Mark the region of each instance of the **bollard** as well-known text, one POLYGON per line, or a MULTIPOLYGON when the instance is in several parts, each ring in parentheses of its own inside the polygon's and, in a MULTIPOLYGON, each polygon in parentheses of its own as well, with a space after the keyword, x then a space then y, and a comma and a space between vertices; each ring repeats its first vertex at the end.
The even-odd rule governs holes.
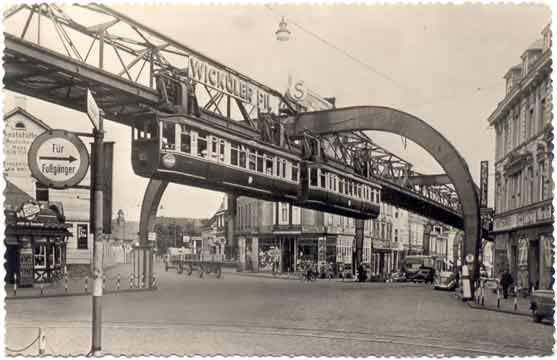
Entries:
POLYGON ((103 274, 102 281, 102 287, 103 291, 105 290, 106 280, 106 275, 103 274))
POLYGON ((39 328, 39 332, 38 349, 38 355, 45 355, 46 349, 46 336, 44 330, 41 328, 39 328))
POLYGON ((17 274, 14 273, 14 283, 13 288, 14 296, 18 295, 17 294, 17 274))
POLYGON ((88 290, 88 276, 86 276, 85 279, 85 285, 84 290, 87 294, 88 290))
POLYGON ((133 288, 133 274, 130 274, 129 287, 130 289, 133 288))
POLYGON ((117 281, 116 286, 118 292, 120 289, 120 273, 118 273, 117 276, 117 281))
POLYGON ((518 289, 516 285, 514 288, 514 290, 515 294, 513 306, 515 312, 517 311, 518 305, 518 289))
POLYGON ((44 288, 44 285, 41 281, 40 286, 40 295, 43 296, 44 291, 43 286, 44 288))
POLYGON ((64 276, 64 288, 66 294, 68 291, 68 278, 66 273, 64 276))
POLYGON ((496 307, 499 308, 500 308, 500 289, 501 288, 497 287, 497 303, 496 307))
POLYGON ((481 306, 485 306, 485 283, 486 282, 482 283, 481 290, 481 306))
POLYGON ((144 284, 145 277, 143 274, 141 278, 140 288, 143 288, 145 283, 144 284))

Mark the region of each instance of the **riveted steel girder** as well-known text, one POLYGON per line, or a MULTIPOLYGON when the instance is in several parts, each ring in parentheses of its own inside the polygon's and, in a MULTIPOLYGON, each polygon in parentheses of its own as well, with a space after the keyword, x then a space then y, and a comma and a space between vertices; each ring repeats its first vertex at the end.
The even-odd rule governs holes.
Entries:
POLYGON ((480 212, 479 203, 475 186, 467 164, 453 145, 440 133, 424 121, 410 114, 387 107, 371 106, 361 106, 305 113, 299 114, 290 118, 285 121, 291 128, 294 134, 301 134, 307 131, 317 135, 331 134, 339 132, 356 132, 364 130, 383 131, 400 135, 413 141, 427 151, 441 166, 453 184, 461 203, 465 235, 465 247, 464 256, 470 254, 474 255, 473 270, 473 279, 478 272, 478 261, 480 238, 480 212))

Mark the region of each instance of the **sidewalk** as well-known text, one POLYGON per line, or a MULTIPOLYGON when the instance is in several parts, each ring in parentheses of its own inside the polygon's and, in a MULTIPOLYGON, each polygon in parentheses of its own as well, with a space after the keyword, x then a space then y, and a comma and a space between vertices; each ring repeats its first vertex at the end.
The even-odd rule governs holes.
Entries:
MULTIPOLYGON (((42 285, 36 284, 32 287, 22 288, 18 287, 15 293, 13 284, 5 284, 6 300, 18 299, 59 296, 69 296, 90 295, 93 287, 93 281, 92 277, 68 277, 66 285, 65 278, 55 282, 42 285)), ((105 280, 104 293, 112 293, 120 291, 126 291, 149 290, 144 288, 140 290, 137 286, 137 279, 135 279, 135 285, 130 283, 132 268, 131 264, 118 264, 104 270, 105 280), (118 277, 120 280, 118 286, 118 277)))
POLYGON ((468 301, 468 305, 473 308, 491 311, 495 311, 517 315, 526 316, 531 316, 531 310, 529 309, 530 303, 529 298, 525 298, 521 296, 516 297, 510 296, 505 300, 501 294, 498 308, 497 303, 497 294, 491 289, 485 289, 484 298, 484 305, 481 304, 481 300, 472 300, 468 301), (515 299, 516 301, 516 311, 515 308, 515 299))

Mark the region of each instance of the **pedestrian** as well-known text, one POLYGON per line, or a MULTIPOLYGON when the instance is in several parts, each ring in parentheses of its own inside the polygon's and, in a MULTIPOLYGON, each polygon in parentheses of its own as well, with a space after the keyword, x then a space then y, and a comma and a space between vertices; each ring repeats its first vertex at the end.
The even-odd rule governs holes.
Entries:
POLYGON ((508 291, 510 287, 513 283, 514 282, 513 278, 508 269, 506 269, 501 276, 500 283, 503 289, 503 293, 504 299, 508 299, 508 291))
POLYGON ((358 269, 358 281, 361 282, 365 282, 366 276, 366 271, 363 263, 360 263, 358 269))

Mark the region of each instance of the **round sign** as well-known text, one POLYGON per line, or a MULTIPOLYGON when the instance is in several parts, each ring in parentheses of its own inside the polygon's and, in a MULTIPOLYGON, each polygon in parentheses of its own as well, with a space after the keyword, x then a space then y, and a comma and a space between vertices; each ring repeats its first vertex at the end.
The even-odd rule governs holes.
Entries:
POLYGON ((87 149, 81 140, 73 133, 63 130, 48 130, 37 137, 31 145, 28 154, 28 162, 32 175, 43 184, 51 188, 62 189, 77 185, 86 175, 89 165, 89 155, 87 149))
POLYGON ((472 263, 474 260, 474 255, 472 254, 467 254, 465 260, 466 258, 466 262, 468 263, 472 263))

